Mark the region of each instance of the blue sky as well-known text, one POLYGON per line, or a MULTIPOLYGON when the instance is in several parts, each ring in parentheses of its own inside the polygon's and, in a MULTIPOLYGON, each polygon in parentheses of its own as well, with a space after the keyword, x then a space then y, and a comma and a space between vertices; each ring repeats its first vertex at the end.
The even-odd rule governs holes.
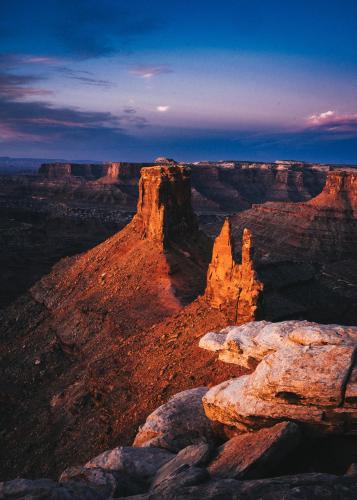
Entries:
POLYGON ((180 160, 219 159, 239 159, 272 160, 280 158, 293 158, 324 162, 357 163, 357 2, 350 0, 330 1, 312 0, 288 1, 228 0, 220 2, 195 0, 191 2, 151 0, 145 1, 95 0, 0 0, 0 155, 54 157, 75 159, 148 161, 158 155, 172 156, 180 160))

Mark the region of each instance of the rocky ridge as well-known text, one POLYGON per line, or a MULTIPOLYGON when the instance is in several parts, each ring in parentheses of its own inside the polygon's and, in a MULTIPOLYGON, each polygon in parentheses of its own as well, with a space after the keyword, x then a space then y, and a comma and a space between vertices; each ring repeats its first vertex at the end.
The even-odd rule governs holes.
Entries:
POLYGON ((298 258, 306 262, 323 262, 354 258, 355 254, 354 250, 357 239, 356 205, 357 201, 357 174, 353 169, 345 171, 338 170, 329 172, 325 186, 320 194, 308 201, 299 203, 276 203, 270 202, 260 205, 255 205, 250 209, 233 216, 232 221, 233 234, 239 242, 241 232, 244 227, 248 227, 254 235, 257 249, 257 259, 267 261, 281 260, 283 258, 297 260, 297 249, 300 249, 298 258), (278 219, 280 224, 275 224, 278 219))

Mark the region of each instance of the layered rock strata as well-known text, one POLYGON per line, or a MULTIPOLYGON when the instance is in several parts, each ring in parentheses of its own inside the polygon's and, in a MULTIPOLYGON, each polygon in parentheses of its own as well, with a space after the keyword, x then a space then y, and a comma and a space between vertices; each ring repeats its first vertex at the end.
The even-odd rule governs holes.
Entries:
POLYGON ((193 234, 198 231, 198 224, 191 205, 191 196, 190 169, 186 167, 172 166, 156 166, 142 169, 139 185, 139 199, 137 209, 137 213, 132 222, 133 226, 139 230, 143 238, 154 240, 162 243, 164 247, 168 245, 170 240, 174 240, 179 241, 193 234))
POLYGON ((353 169, 347 170, 331 171, 328 175, 325 187, 320 194, 308 201, 301 203, 278 203, 270 202, 260 205, 255 205, 250 209, 232 217, 232 227, 235 238, 238 242, 242 231, 246 226, 253 232, 257 249, 256 256, 258 260, 266 262, 275 262, 287 259, 297 261, 325 263, 331 261, 355 258, 355 249, 357 242, 357 174, 353 169))
POLYGON ((229 219, 226 219, 219 235, 216 239, 213 248, 212 258, 207 275, 207 285, 205 293, 205 298, 211 307, 220 309, 224 311, 232 321, 242 323, 256 319, 259 314, 259 308, 264 285, 258 280, 253 263, 253 254, 252 235, 248 229, 244 229, 243 233, 242 248, 242 260, 240 265, 235 261, 234 254, 234 244, 231 231, 231 225, 229 219))
POLYGON ((322 325, 306 322, 291 321, 273 324, 262 321, 226 329, 219 333, 209 333, 200 340, 200 347, 218 352, 221 360, 250 367, 257 366, 252 374, 229 380, 209 390, 203 398, 205 411, 209 418, 225 424, 231 425, 241 431, 269 426, 282 420, 292 420, 304 423, 309 430, 320 433, 342 433, 357 434, 356 361, 357 327, 343 327, 336 325, 322 325))

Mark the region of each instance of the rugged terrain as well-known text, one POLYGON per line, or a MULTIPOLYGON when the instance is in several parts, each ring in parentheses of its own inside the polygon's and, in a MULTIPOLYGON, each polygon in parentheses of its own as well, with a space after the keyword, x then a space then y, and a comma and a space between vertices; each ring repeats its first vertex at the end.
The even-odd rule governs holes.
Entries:
POLYGON ((60 261, 48 275, 3 313, 1 320, 2 330, 2 419, 3 437, 2 458, 3 474, 7 476, 16 474, 37 475, 40 470, 51 475, 80 459, 84 460, 114 442, 129 442, 141 420, 160 400, 181 389, 203 382, 209 374, 217 383, 233 371, 212 362, 212 357, 198 352, 197 337, 213 326, 224 326, 227 321, 225 315, 213 310, 203 301, 195 302, 183 309, 184 305, 194 300, 204 290, 211 245, 206 236, 200 232, 190 202, 189 171, 183 167, 157 167, 146 170, 141 182, 137 214, 127 227, 95 248, 81 255, 60 261), (83 438, 83 421, 89 433, 83 438), (180 349, 174 348, 176 339, 180 339, 180 349), (9 445, 15 441, 20 445, 15 448, 9 445))
POLYGON ((251 500, 255 499, 298 500, 322 499, 353 500, 357 493, 357 412, 356 408, 357 374, 355 354, 357 339, 357 328, 295 321, 272 323, 262 321, 226 328, 219 332, 211 332, 200 338, 200 346, 207 350, 219 353, 219 359, 233 365, 248 367, 252 373, 227 380, 210 388, 199 386, 176 394, 150 414, 138 431, 132 445, 111 448, 83 463, 63 470, 57 481, 46 479, 27 480, 19 479, 0 483, 2 498, 56 498, 99 500, 130 497, 137 500, 186 499, 251 500))
MULTIPOLYGON (((144 167, 139 185, 137 212, 129 224, 110 238, 85 253, 61 260, 52 271, 1 313, 1 441, 1 478, 9 479, 19 475, 30 477, 48 476, 54 478, 66 467, 86 461, 96 454, 112 446, 130 444, 140 425, 149 413, 178 391, 209 384, 218 384, 253 369, 239 363, 222 364, 212 352, 199 350, 198 340, 209 331, 257 319, 307 319, 321 321, 321 317, 336 317, 335 322, 356 324, 355 295, 352 279, 355 242, 356 173, 346 171, 330 172, 323 192, 307 202, 266 204, 261 207, 276 207, 275 215, 259 228, 260 205, 244 211, 225 223, 212 249, 212 241, 199 229, 199 222, 192 208, 191 170, 183 165, 144 167), (267 256, 269 230, 274 232, 279 215, 287 207, 291 214, 276 237, 282 236, 273 258, 267 256), (315 223, 312 234, 316 242, 309 255, 298 228, 315 223), (347 282, 343 278, 343 263, 349 261, 347 282), (293 209, 297 205, 297 225, 293 225, 293 209), (292 252, 294 237, 297 250, 292 252), (332 249, 322 253, 328 244, 332 249)), ((351 362, 347 368, 350 377, 352 368, 351 362)), ((342 472, 340 467, 327 472, 342 472)))
POLYGON ((232 234, 236 242, 237 260, 239 257, 243 230, 249 227, 254 243, 254 266, 258 278, 264 285, 264 291, 261 295, 260 310, 257 317, 274 320, 293 318, 302 318, 326 323, 336 321, 345 324, 357 324, 357 314, 355 306, 357 296, 357 258, 356 254, 357 234, 357 175, 354 170, 337 170, 329 173, 324 189, 320 194, 307 202, 294 203, 268 203, 257 205, 232 217, 232 234))
MULTIPOLYGON (((3 278, 0 284, 0 307, 6 306, 48 272, 61 257, 69 256, 90 248, 107 238, 126 225, 134 215, 138 198, 138 185, 141 168, 147 164, 120 162, 102 164, 46 163, 41 166, 38 174, 10 175, 12 168, 17 165, 37 165, 32 161, 15 162, 5 158, 6 175, 0 176, 0 232, 1 257, 0 268, 3 278)), ((333 167, 287 162, 271 164, 242 162, 201 162, 191 166, 192 204, 199 218, 199 223, 206 233, 214 236, 219 232, 225 216, 249 207, 254 203, 261 203, 268 200, 299 201, 308 199, 320 192, 324 184, 327 172, 333 167)))

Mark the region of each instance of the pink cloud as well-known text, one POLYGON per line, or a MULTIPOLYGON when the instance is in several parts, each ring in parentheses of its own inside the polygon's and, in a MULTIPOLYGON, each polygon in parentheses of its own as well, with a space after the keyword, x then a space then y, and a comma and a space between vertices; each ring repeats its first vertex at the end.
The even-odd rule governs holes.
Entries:
POLYGON ((39 135, 34 134, 25 132, 20 132, 8 125, 0 123, 0 142, 7 141, 43 141, 43 137, 39 135))
POLYGON ((307 118, 307 124, 312 127, 332 132, 357 132, 357 113, 339 113, 335 111, 329 110, 330 111, 323 112, 319 114, 313 114, 307 118))

